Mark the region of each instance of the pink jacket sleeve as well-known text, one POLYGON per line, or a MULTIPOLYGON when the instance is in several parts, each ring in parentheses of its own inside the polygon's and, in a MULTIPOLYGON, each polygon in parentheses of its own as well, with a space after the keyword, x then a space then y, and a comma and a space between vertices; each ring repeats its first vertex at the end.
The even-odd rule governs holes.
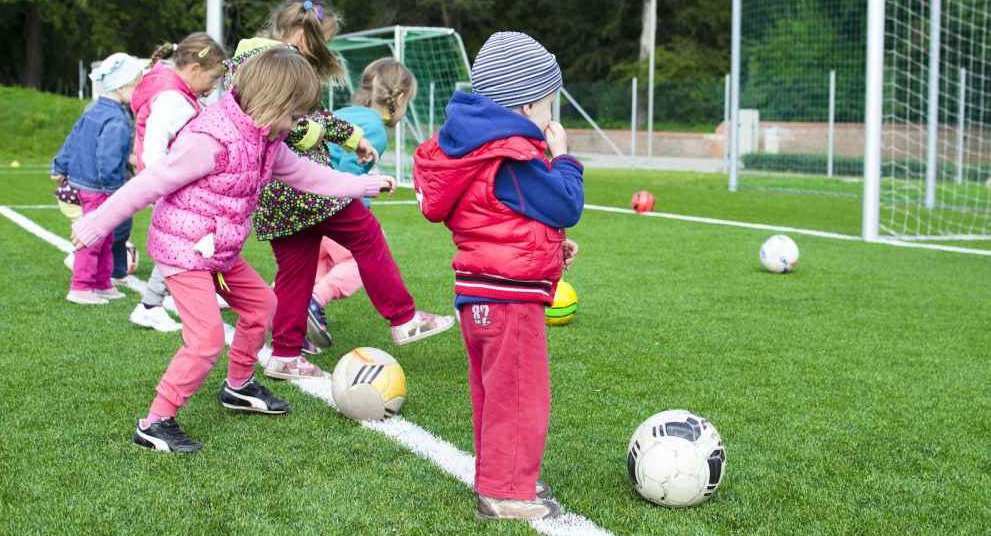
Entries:
POLYGON ((72 227, 75 237, 86 246, 91 246, 112 232, 121 222, 160 198, 211 173, 216 165, 217 157, 224 150, 217 141, 203 134, 186 133, 177 137, 169 154, 155 165, 146 169, 125 184, 97 209, 77 221, 72 227))
POLYGON ((283 143, 279 142, 279 148, 276 154, 273 169, 273 177, 298 189, 318 195, 349 198, 376 197, 381 193, 379 189, 382 180, 374 175, 355 175, 338 171, 326 166, 318 164, 296 155, 283 143))

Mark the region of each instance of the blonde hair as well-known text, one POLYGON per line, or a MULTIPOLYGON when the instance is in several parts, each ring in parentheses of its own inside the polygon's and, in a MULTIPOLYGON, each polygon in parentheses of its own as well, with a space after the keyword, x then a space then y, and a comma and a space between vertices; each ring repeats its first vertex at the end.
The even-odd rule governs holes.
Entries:
POLYGON ((208 71, 222 64, 227 58, 227 53, 223 46, 218 43, 206 33, 198 32, 189 35, 179 43, 166 43, 158 47, 151 56, 151 66, 164 59, 171 59, 179 69, 188 65, 197 64, 204 70, 208 71))
POLYGON ((270 126, 287 115, 308 112, 318 104, 320 95, 320 83, 312 68, 303 57, 294 51, 283 47, 273 47, 248 60, 236 73, 234 79, 235 94, 243 110, 260 126, 270 126))
POLYGON ((376 60, 367 66, 363 72, 360 86, 356 91, 352 99, 353 104, 369 107, 374 106, 387 110, 388 117, 382 117, 386 124, 391 127, 400 122, 405 115, 409 105, 415 98, 418 88, 418 83, 413 73, 397 60, 388 57, 376 60))
POLYGON ((302 2, 295 0, 290 0, 274 11, 265 32, 270 38, 285 42, 296 29, 302 29, 302 36, 298 48, 320 78, 337 83, 345 80, 346 72, 338 56, 327 48, 327 42, 335 36, 339 30, 341 22, 334 11, 321 1, 302 2), (309 8, 304 7, 309 4, 309 8))

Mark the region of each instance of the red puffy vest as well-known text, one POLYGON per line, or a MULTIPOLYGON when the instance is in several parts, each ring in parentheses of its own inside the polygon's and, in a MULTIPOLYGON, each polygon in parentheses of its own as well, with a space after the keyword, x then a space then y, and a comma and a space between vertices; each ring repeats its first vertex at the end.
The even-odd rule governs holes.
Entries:
POLYGON ((494 191, 495 178, 501 164, 507 159, 527 161, 539 158, 547 164, 544 142, 520 137, 512 137, 491 142, 460 158, 449 157, 442 152, 435 137, 420 146, 414 156, 414 183, 421 210, 427 219, 434 222, 443 221, 452 232, 457 251, 452 264, 456 272, 456 291, 458 295, 473 296, 501 300, 552 303, 556 285, 562 274, 564 230, 553 228, 510 209, 496 198, 494 191))

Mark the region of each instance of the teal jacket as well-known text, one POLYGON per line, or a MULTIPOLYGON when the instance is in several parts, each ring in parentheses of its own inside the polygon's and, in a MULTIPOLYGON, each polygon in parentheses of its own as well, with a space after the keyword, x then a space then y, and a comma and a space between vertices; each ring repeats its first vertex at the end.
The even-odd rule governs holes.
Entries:
MULTIPOLYGON (((370 108, 362 106, 350 106, 333 111, 336 118, 359 127, 363 130, 365 138, 369 141, 379 154, 383 155, 387 150, 388 142, 387 129, 381 117, 370 108)), ((337 144, 328 143, 332 167, 340 171, 360 175, 368 173, 375 163, 359 164, 356 154, 347 151, 337 144)))

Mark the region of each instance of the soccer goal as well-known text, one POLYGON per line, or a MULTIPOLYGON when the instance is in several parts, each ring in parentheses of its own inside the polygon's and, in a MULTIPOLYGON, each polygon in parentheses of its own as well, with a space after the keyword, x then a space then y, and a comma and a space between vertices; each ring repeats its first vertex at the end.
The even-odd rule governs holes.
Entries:
POLYGON ((456 90, 470 87, 470 66, 465 48, 459 34, 451 28, 392 26, 340 35, 330 43, 330 48, 340 55, 348 72, 348 84, 334 89, 328 96, 330 108, 346 107, 355 88, 359 85, 362 72, 369 63, 383 57, 393 57, 405 64, 416 76, 419 87, 417 95, 403 121, 394 128, 391 155, 383 155, 383 166, 394 172, 400 184, 406 186, 412 185, 411 161, 416 145, 432 136, 437 126, 444 122, 446 104, 456 90))
POLYGON ((734 15, 732 60, 730 190, 753 189, 845 197, 861 201, 864 239, 893 238, 903 240, 991 240, 991 72, 991 0, 733 0, 734 15))

